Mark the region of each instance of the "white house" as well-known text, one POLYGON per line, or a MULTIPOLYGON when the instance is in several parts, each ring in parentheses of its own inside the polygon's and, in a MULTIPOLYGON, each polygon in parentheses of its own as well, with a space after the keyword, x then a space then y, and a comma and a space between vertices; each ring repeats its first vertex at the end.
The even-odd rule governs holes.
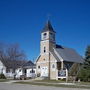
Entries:
POLYGON ((36 75, 36 65, 31 62, 32 61, 26 61, 20 60, 16 61, 18 60, 11 61, 13 60, 0 60, 0 75, 2 73, 3 74, 8 78, 12 78, 17 77, 15 78, 20 78, 20 76, 25 75, 26 78, 34 78, 36 75))
POLYGON ((34 64, 30 61, 29 61, 23 66, 24 72, 26 70, 25 74, 26 72, 26 77, 31 78, 37 77, 36 76, 36 65, 34 64))
POLYGON ((34 64, 30 61, 26 62, 22 67, 16 69, 15 74, 16 72, 16 78, 20 78, 20 76, 25 76, 27 78, 35 78, 36 76, 36 65, 34 64))
POLYGON ((6 68, 4 64, 3 64, 1 60, 0 61, 0 75, 2 73, 6 75, 6 68))
POLYGON ((27 62, 25 61, 18 60, 20 61, 14 60, 15 61, 11 60, 7 60, 3 59, 5 60, 0 60, 0 75, 2 73, 3 74, 7 77, 9 78, 13 78, 15 74, 15 70, 20 67, 25 63, 27 62))

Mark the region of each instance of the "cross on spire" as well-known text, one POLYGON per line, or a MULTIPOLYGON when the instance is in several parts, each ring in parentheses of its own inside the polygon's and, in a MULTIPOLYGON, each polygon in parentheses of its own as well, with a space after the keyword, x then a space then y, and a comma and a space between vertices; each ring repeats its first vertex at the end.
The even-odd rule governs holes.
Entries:
POLYGON ((51 14, 47 14, 47 20, 50 20, 51 14))

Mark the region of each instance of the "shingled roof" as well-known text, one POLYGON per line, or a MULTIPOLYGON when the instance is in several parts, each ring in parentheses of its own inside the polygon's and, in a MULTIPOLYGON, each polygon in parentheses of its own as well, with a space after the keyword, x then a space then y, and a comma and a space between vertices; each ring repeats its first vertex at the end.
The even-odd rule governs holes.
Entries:
POLYGON ((55 32, 49 20, 48 20, 45 26, 42 31, 43 32, 50 31, 55 33, 55 32))
POLYGON ((23 60, 4 60, 6 59, 0 61, 5 65, 5 66, 7 69, 11 69, 12 67, 12 69, 16 69, 24 65, 27 61, 23 60))
POLYGON ((33 68, 37 66, 30 60, 31 61, 26 62, 23 66, 23 68, 32 68, 33 66, 33 68))
POLYGON ((83 59, 75 50, 71 48, 63 47, 60 45, 56 45, 55 51, 56 51, 59 56, 64 60, 62 61, 74 62, 79 63, 83 63, 84 60, 83 59))

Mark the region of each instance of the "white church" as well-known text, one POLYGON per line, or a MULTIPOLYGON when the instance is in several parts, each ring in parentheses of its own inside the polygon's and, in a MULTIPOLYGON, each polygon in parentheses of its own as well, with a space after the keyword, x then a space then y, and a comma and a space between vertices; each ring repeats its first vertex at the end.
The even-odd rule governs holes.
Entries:
POLYGON ((59 46, 56 42, 56 38, 55 40, 56 33, 53 28, 50 22, 51 21, 48 21, 43 29, 41 33, 40 49, 40 54, 37 59, 36 62, 36 69, 37 77, 43 78, 47 78, 56 80, 65 78, 65 79, 69 77, 69 76, 73 76, 77 75, 78 71, 79 71, 80 65, 81 64, 83 63, 83 59, 74 49, 70 48, 60 45, 59 46))

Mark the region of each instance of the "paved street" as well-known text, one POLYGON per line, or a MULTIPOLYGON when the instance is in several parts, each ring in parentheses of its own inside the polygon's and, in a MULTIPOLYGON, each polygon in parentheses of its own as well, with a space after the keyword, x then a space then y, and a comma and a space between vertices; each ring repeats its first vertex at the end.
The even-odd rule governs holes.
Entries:
MULTIPOLYGON (((44 86, 40 86, 28 85, 15 84, 11 83, 1 83, 0 81, 0 90, 83 90, 81 89, 75 89, 77 88, 73 89, 71 88, 66 88, 54 87, 50 87, 46 86, 48 87, 44 86)), ((82 89, 85 90, 90 90, 88 89, 82 89)))

